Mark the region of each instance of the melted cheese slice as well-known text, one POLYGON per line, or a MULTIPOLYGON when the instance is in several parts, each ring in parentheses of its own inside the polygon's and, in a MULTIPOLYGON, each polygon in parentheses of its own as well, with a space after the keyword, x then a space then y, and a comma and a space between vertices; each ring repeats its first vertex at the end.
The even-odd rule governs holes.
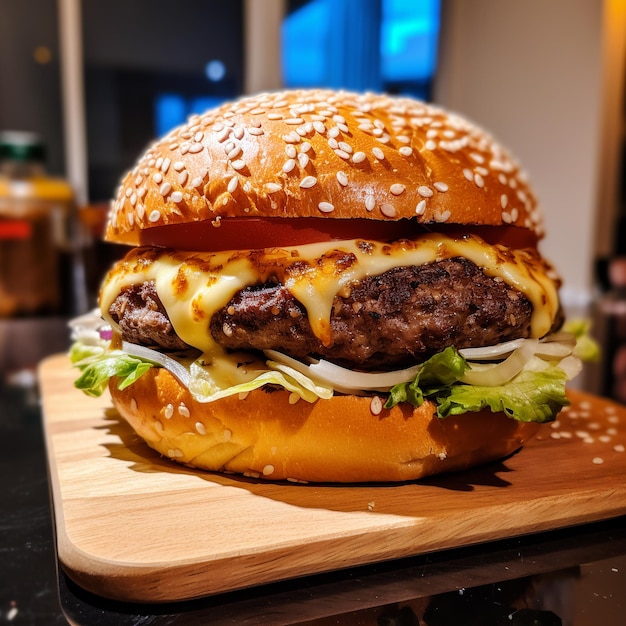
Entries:
POLYGON ((175 331, 183 341, 207 354, 218 356, 222 351, 211 337, 209 326, 212 315, 227 304, 238 291, 248 286, 264 283, 271 279, 280 281, 306 309, 312 330, 324 345, 333 344, 330 322, 334 297, 348 295, 352 284, 368 276, 378 275, 395 267, 418 266, 455 257, 465 257, 482 269, 486 275, 500 279, 524 294, 532 304, 531 335, 539 338, 549 333, 559 308, 558 287, 549 267, 534 250, 514 250, 498 245, 490 245, 474 235, 454 238, 432 233, 412 240, 401 240, 389 244, 359 240, 312 244, 298 247, 212 253, 193 253, 151 248, 135 249, 113 268, 104 281, 100 301, 103 316, 114 325, 108 313, 109 307, 122 289, 148 281, 154 281, 157 293, 165 308, 175 331))

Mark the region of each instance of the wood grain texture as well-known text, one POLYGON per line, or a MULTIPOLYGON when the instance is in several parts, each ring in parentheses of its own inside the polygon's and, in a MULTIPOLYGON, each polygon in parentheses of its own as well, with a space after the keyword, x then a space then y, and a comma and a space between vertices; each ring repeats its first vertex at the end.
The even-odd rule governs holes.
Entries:
POLYGON ((54 355, 40 365, 40 379, 59 556, 63 568, 76 583, 96 594, 122 601, 155 602, 188 599, 311 574, 594 521, 626 514, 626 407, 579 392, 569 391, 572 405, 518 454, 472 471, 410 483, 366 485, 317 485, 281 484, 189 470, 160 457, 140 440, 112 408, 109 397, 90 398, 73 388, 74 372, 65 355, 54 355))

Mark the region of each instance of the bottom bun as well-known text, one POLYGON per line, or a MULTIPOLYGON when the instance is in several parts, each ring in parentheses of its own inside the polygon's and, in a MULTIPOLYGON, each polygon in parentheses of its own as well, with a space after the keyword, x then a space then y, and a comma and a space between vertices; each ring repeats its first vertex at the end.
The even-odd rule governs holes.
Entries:
POLYGON ((539 424, 518 422, 501 413, 486 411, 441 419, 436 416, 434 405, 426 400, 419 409, 407 404, 380 410, 380 403, 370 397, 338 396, 310 404, 302 400, 290 404, 290 393, 280 390, 261 389, 250 392, 243 398, 232 396, 210 403, 200 403, 165 369, 153 368, 124 390, 118 391, 115 380, 111 380, 110 391, 115 407, 141 438, 162 455, 185 465, 212 471, 234 473, 259 478, 308 482, 379 482, 412 480, 439 473, 462 470, 507 456, 518 449, 538 431, 539 424))

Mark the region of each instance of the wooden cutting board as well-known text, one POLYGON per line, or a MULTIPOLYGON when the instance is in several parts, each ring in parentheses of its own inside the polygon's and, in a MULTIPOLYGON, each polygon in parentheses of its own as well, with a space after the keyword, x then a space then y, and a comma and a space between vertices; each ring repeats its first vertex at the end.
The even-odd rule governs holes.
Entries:
POLYGON ((595 399, 592 412, 588 394, 570 391, 572 405, 520 452, 498 463, 464 473, 411 483, 361 486, 280 484, 189 470, 164 459, 145 445, 111 407, 110 398, 91 399, 73 388, 75 375, 65 355, 55 355, 41 363, 40 378, 59 556, 63 569, 79 586, 102 596, 124 601, 157 602, 188 599, 285 579, 599 520, 626 514, 626 408, 613 402, 595 399))

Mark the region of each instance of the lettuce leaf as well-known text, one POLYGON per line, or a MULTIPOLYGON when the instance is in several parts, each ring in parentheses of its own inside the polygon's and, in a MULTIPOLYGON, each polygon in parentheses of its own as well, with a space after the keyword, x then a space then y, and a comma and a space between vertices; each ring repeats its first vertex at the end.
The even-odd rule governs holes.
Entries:
POLYGON ((419 407, 427 397, 436 404, 438 416, 442 418, 481 410, 487 408, 494 412, 503 412, 513 419, 526 422, 548 422, 554 419, 562 407, 569 404, 565 394, 566 373, 555 365, 534 357, 519 374, 503 385, 493 387, 463 384, 459 381, 470 365, 454 348, 448 348, 425 362, 413 381, 393 386, 384 408, 390 408, 401 402, 407 402, 419 407))
POLYGON ((82 344, 74 344, 70 352, 70 357, 75 366, 81 370, 81 375, 74 382, 75 387, 92 397, 100 397, 108 385, 109 379, 115 376, 120 378, 118 386, 120 390, 125 388, 132 384, 147 371, 154 366, 152 363, 129 355, 119 350, 108 351, 96 346, 86 346, 82 344))

